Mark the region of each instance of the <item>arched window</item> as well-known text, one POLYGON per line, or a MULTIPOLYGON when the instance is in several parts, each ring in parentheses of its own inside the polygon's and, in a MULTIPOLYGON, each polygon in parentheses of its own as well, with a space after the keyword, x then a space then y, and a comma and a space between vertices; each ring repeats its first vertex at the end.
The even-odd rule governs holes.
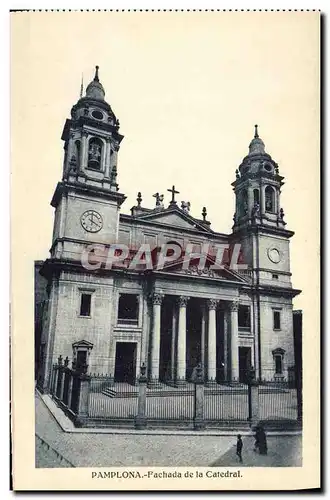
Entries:
POLYGON ((242 192, 241 197, 241 212, 243 216, 247 214, 248 212, 248 195, 247 190, 244 189, 242 192))
POLYGON ((101 166, 102 152, 103 144, 101 140, 97 138, 93 138, 89 141, 88 154, 88 167, 90 168, 97 169, 101 170, 101 166))
POLYGON ((282 376, 283 378, 284 370, 284 366, 283 359, 285 354, 285 350, 281 348, 277 348, 272 351, 272 353, 274 361, 274 365, 275 377, 282 376))
POLYGON ((265 208, 266 212, 275 212, 275 192, 272 186, 267 186, 265 190, 265 208))

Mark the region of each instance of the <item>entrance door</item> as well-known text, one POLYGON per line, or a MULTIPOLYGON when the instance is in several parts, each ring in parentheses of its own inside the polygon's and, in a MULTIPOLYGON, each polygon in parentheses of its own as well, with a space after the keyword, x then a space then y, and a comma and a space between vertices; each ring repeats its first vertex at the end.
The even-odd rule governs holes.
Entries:
POLYGON ((251 348, 249 347, 239 347, 239 381, 242 383, 247 383, 248 379, 248 374, 249 370, 251 367, 251 348))
POLYGON ((136 362, 136 343, 122 342, 116 342, 116 350, 115 373, 114 377, 116 382, 125 382, 131 384, 135 384, 136 362))

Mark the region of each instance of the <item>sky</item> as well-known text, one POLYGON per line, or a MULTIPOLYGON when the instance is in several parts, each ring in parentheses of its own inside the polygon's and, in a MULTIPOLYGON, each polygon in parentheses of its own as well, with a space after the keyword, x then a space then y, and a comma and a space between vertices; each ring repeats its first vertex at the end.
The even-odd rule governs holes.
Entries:
POLYGON ((136 201, 137 192, 142 191, 143 206, 154 207, 154 192, 165 193, 165 205, 170 199, 169 188, 174 184, 179 192, 178 200, 191 201, 191 215, 199 218, 204 205, 214 230, 227 233, 231 231, 235 200, 231 184, 235 178, 235 171, 246 154, 257 123, 267 151, 279 165, 280 173, 286 178, 280 198, 288 228, 296 232, 291 242, 291 266, 293 286, 304 291, 294 302, 295 308, 307 310, 317 304, 319 260, 319 21, 317 13, 308 12, 216 12, 154 13, 31 12, 11 14, 11 142, 13 199, 12 220, 14 245, 16 235, 27 243, 24 250, 31 259, 46 259, 51 243, 54 209, 49 205, 53 192, 62 175, 63 149, 61 133, 72 106, 79 98, 82 74, 85 86, 93 79, 95 64, 100 66, 99 74, 107 99, 120 122, 120 132, 124 135, 118 159, 118 181, 120 189, 127 197, 121 212, 128 213, 136 201))

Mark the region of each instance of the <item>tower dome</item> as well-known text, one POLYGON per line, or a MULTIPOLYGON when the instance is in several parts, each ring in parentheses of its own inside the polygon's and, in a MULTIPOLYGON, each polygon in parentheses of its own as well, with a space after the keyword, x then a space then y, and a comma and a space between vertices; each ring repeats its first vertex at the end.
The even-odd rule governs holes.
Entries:
POLYGON ((265 154, 265 145, 261 138, 259 137, 258 132, 258 125, 255 125, 255 134, 249 146, 249 155, 260 154, 265 154))
POLYGON ((103 87, 99 80, 98 72, 99 68, 99 66, 95 66, 96 69, 94 78, 92 82, 90 82, 86 89, 86 97, 97 100, 101 100, 103 101, 105 96, 105 92, 103 87))

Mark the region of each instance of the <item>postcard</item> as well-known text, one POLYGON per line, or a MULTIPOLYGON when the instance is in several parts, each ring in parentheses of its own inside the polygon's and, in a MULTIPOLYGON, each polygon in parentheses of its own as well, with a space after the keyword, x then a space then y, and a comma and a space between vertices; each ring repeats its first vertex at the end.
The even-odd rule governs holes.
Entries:
POLYGON ((292 490, 320 488, 320 244, 320 12, 134 11, 11 12, 12 329, 11 338, 13 485, 14 491, 141 490, 292 490))

